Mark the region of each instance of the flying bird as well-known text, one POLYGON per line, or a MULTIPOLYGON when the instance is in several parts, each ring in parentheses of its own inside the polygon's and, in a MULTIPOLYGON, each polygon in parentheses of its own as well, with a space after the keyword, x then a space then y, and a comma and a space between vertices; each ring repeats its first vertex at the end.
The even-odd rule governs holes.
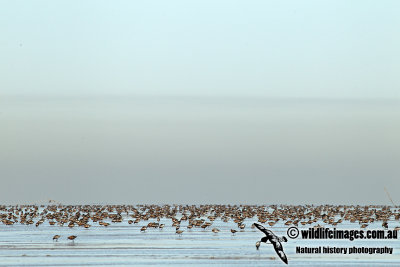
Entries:
POLYGON ((266 235, 258 242, 262 242, 267 243, 269 240, 272 245, 273 245, 275 250, 277 254, 281 259, 284 263, 288 264, 288 260, 283 250, 283 246, 282 246, 281 242, 287 242, 287 241, 286 237, 279 237, 275 235, 272 231, 265 228, 261 225, 256 223, 253 224, 261 231, 266 235))

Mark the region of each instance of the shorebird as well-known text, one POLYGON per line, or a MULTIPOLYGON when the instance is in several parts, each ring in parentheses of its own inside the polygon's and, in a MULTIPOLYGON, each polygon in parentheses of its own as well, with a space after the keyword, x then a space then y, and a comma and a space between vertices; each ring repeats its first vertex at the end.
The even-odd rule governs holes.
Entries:
POLYGON ((255 245, 257 250, 259 250, 259 248, 261 244, 260 240, 259 242, 258 240, 255 245))
POLYGON ((176 235, 177 233, 180 237, 182 235, 183 231, 184 230, 176 230, 176 235))
POLYGON ((77 236, 73 235, 67 237, 69 238, 67 239, 72 240, 73 243, 75 238, 76 239, 77 236))
POLYGON ((213 228, 212 231, 214 233, 218 233, 220 230, 216 228, 213 228))
POLYGON ((53 241, 56 240, 54 241, 58 241, 58 240, 60 237, 60 235, 54 235, 53 237, 53 241))
MULTIPOLYGON (((276 252, 280 259, 287 264, 288 264, 288 260, 283 250, 283 246, 282 246, 281 242, 287 242, 287 240, 285 236, 281 237, 281 238, 277 236, 271 231, 263 227, 262 225, 255 223, 255 226, 266 235, 259 241, 261 245, 261 242, 267 243, 269 240, 272 245, 273 245, 276 252)), ((256 242, 256 246, 257 248, 257 244, 256 242)))
POLYGON ((236 230, 232 229, 230 230, 233 235, 238 231, 236 230))

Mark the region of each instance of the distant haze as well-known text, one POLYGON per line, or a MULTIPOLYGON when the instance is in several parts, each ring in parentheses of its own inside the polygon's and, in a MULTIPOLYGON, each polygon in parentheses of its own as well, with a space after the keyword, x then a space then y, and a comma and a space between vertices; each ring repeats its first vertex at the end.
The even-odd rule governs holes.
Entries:
POLYGON ((50 1, 6 1, 0 10, 0 203, 34 203, 52 199, 65 203, 252 203, 257 204, 286 203, 290 204, 317 203, 391 204, 384 190, 385 185, 394 201, 400 204, 400 26, 400 1, 176 1, 50 1))
POLYGON ((390 204, 383 188, 387 187, 395 200, 400 194, 399 184, 400 166, 400 110, 398 101, 335 101, 286 99, 162 98, 131 97, 127 98, 90 99, 12 99, 2 102, 1 127, 0 174, 2 178, 1 202, 19 202, 55 199, 64 203, 108 202, 119 203, 342 203, 377 203, 390 204))

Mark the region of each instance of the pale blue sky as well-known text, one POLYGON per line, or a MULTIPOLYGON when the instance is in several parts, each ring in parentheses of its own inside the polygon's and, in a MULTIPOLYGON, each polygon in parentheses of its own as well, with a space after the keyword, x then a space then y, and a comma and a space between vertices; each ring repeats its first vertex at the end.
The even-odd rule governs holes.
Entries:
POLYGON ((396 202, 400 205, 400 1, 205 1, 70 1, 0 1, 0 174, 1 180, 0 203, 24 203, 53 199, 66 203, 252 203, 258 204, 287 203, 291 204, 320 203, 390 204, 383 187, 387 187, 396 202))
POLYGON ((2 94, 115 94, 188 95, 245 95, 281 97, 333 97, 342 98, 379 97, 388 98, 399 97, 400 27, 400 1, 221 1, 54 1, 2 1, 0 11, 0 85, 2 94))

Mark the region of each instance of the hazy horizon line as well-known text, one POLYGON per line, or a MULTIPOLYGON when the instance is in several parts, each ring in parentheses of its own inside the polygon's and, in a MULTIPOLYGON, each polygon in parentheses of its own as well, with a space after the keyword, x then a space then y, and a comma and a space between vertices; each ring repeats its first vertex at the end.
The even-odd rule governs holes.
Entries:
POLYGON ((122 99, 126 100, 135 99, 191 99, 197 99, 210 100, 214 99, 229 100, 259 100, 282 101, 298 101, 313 102, 317 101, 332 102, 339 102, 343 101, 348 102, 354 101, 355 102, 400 102, 400 97, 327 97, 305 96, 278 96, 256 95, 247 95, 233 94, 226 95, 218 94, 214 95, 206 94, 198 94, 194 95, 190 94, 0 94, 0 101, 2 98, 9 99, 27 99, 32 100, 45 99, 52 100, 50 99, 59 100, 57 99, 72 100, 79 99, 83 100, 110 99, 110 100, 117 99, 122 99))

